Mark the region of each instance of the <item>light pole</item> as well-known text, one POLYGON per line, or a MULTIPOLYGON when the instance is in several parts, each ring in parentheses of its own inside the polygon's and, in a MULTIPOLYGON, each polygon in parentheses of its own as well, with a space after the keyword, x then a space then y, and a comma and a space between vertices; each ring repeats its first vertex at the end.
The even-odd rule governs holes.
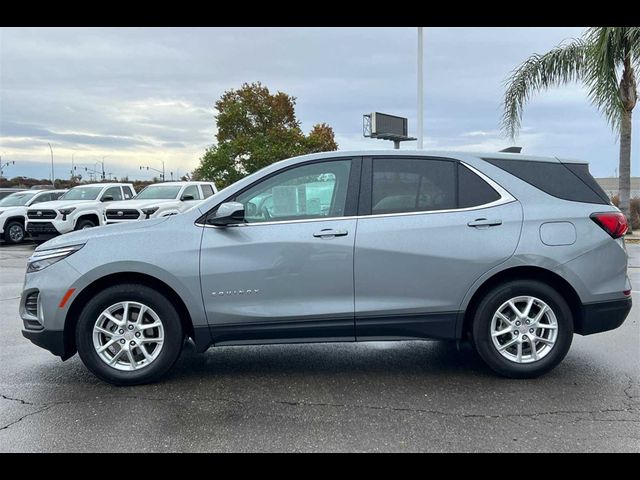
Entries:
POLYGON ((71 166, 70 175, 71 173, 71 181, 73 181, 75 176, 76 168, 74 164, 74 153, 72 153, 71 166))
POLYGON ((15 161, 8 161, 4 163, 2 163, 2 158, 0 155, 0 179, 4 178, 3 177, 3 173, 4 167, 11 165, 15 165, 15 161))
POLYGON ((417 126, 418 130, 417 135, 417 149, 422 150, 423 148, 423 27, 418 27, 417 64, 417 126))
POLYGON ((55 190, 55 181, 54 164, 54 160, 53 151, 50 143, 48 143, 49 147, 50 147, 51 157, 51 161, 52 173, 51 175, 52 185, 55 190))

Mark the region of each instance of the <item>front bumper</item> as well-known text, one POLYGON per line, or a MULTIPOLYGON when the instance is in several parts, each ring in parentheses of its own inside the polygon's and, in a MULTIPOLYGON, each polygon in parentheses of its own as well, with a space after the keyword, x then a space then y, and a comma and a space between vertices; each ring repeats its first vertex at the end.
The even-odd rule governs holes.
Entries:
POLYGON ((582 314, 580 319, 577 319, 575 327, 575 333, 586 335, 612 330, 621 326, 628 315, 632 307, 632 299, 629 297, 624 299, 619 300, 585 304, 582 305, 582 314))
POLYGON ((64 332, 61 330, 30 330, 22 328, 22 335, 36 345, 49 351, 53 354, 60 357, 65 360, 69 357, 66 351, 64 343, 64 332))
POLYGON ((61 234, 52 222, 33 222, 29 221, 26 228, 27 232, 34 238, 52 238, 61 234))

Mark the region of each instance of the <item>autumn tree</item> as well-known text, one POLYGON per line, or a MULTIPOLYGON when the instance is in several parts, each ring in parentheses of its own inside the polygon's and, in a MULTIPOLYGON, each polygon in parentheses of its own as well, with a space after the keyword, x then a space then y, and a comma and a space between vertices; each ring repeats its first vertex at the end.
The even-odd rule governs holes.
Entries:
POLYGON ((217 143, 206 150, 192 176, 195 179, 206 179, 215 182, 218 188, 223 188, 235 182, 243 177, 277 161, 297 155, 334 150, 338 148, 332 128, 325 123, 315 125, 307 136, 303 133, 295 113, 296 98, 279 91, 273 95, 266 86, 257 82, 249 84, 245 83, 240 88, 226 91, 216 103, 217 143))

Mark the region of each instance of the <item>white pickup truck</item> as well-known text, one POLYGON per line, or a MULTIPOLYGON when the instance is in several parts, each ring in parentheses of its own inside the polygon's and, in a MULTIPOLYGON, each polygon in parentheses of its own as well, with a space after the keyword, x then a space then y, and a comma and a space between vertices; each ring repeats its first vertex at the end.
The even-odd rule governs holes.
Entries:
POLYGON ((67 190, 23 190, 9 195, 0 200, 0 237, 9 244, 17 244, 22 242, 25 238, 25 226, 27 215, 27 210, 29 206, 58 199, 67 190))
POLYGON ((217 192, 215 185, 210 182, 203 182, 192 181, 188 182, 166 182, 149 185, 138 193, 134 199, 120 202, 113 202, 105 208, 105 220, 107 224, 128 222, 174 215, 184 212, 201 201, 217 192))
POLYGON ((72 231, 104 225, 104 213, 105 203, 133 198, 135 191, 132 185, 127 183, 97 183, 77 186, 69 190, 56 201, 42 203, 27 209, 27 221, 26 230, 36 241, 46 239, 72 231))

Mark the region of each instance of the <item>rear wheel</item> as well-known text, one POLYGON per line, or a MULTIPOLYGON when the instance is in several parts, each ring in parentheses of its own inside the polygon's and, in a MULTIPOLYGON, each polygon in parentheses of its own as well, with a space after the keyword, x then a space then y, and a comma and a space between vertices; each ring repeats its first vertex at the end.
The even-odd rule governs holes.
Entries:
POLYGON ((571 311, 564 298, 548 285, 535 280, 517 280, 500 285, 489 292, 476 309, 473 325, 473 343, 477 352, 490 368, 501 375, 513 378, 532 378, 547 372, 559 364, 566 355, 571 345, 573 334, 573 323, 571 311))
POLYGON ((181 353, 184 337, 182 326, 177 312, 171 302, 158 292, 146 286, 134 284, 126 284, 108 288, 94 296, 87 304, 80 315, 76 331, 76 343, 80 357, 89 370, 104 381, 117 385, 135 385, 156 381, 171 368, 181 353))
POLYGON ((5 231, 4 237, 6 242, 10 244, 16 244, 20 243, 24 241, 25 235, 24 225, 17 221, 12 221, 6 226, 5 231))

